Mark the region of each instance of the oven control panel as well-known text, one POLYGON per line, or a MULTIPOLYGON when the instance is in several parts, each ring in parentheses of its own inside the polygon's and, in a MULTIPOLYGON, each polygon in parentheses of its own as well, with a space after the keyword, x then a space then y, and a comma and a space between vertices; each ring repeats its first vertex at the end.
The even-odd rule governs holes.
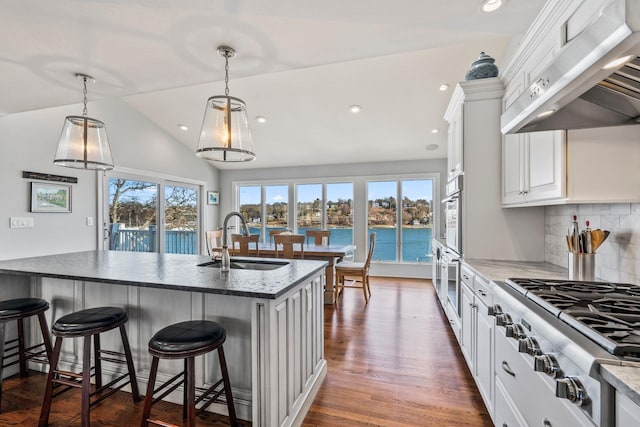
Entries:
POLYGON ((600 384, 596 379, 590 377, 588 371, 582 371, 564 352, 568 346, 573 352, 575 349, 568 338, 560 336, 553 323, 547 324, 546 316, 537 317, 538 311, 532 310, 517 299, 512 297, 506 298, 499 292, 493 295, 495 304, 488 307, 488 315, 495 318, 496 332, 496 373, 505 387, 512 385, 513 399, 524 417, 535 425, 542 413, 552 425, 601 425, 600 384), (531 398, 534 389, 539 389, 539 397, 531 398), (520 399, 518 388, 526 390, 520 399), (567 408, 576 408, 565 413, 567 408), (566 405, 569 401, 574 405, 566 405), (518 398, 522 403, 518 405, 518 398))

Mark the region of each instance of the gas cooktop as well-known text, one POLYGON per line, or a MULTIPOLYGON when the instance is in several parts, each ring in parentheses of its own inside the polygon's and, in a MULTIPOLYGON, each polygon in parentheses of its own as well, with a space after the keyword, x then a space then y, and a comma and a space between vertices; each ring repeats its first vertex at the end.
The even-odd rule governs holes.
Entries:
POLYGON ((635 360, 640 360, 640 286, 632 284, 559 280, 547 280, 514 278, 506 280, 507 284, 530 300, 536 303, 598 344, 612 354, 635 360))

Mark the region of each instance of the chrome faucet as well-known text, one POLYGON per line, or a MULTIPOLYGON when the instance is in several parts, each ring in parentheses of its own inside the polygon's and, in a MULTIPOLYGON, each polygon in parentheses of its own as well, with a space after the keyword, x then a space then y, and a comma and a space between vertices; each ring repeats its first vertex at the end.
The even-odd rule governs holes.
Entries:
POLYGON ((242 224, 242 230, 244 236, 250 236, 249 230, 244 219, 240 213, 236 211, 231 211, 225 218, 223 223, 222 238, 222 245, 221 268, 221 272, 228 272, 230 269, 230 258, 228 248, 228 234, 227 232, 228 222, 231 217, 235 216, 239 217, 242 224))

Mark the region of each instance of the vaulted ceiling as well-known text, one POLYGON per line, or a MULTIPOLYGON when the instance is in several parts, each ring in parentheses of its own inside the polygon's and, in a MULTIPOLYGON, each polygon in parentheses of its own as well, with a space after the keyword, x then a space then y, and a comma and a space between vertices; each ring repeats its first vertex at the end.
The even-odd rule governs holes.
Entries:
POLYGON ((213 164, 221 169, 313 165, 359 162, 439 158, 446 157, 446 124, 442 117, 455 83, 462 80, 471 63, 484 51, 494 56, 500 68, 510 47, 526 29, 545 1, 541 0, 505 0, 503 7, 490 15, 480 11, 482 0, 324 0, 320 2, 283 0, 4 0, 0 10, 0 115, 81 102, 81 84, 73 75, 76 71, 93 75, 97 82, 89 87, 89 100, 120 97, 188 147, 195 149, 207 97, 224 93, 224 60, 216 54, 216 46, 226 44, 236 48, 237 56, 230 60, 230 94, 247 102, 257 159, 247 164, 213 164), (355 104, 363 107, 359 114, 349 113, 349 106, 355 104), (268 120, 262 124, 253 120, 258 114, 268 120), (431 152, 424 147, 434 144, 439 147, 431 152), (438 89, 443 83, 450 86, 445 92, 438 89), (181 123, 189 128, 185 131, 178 128, 181 123))

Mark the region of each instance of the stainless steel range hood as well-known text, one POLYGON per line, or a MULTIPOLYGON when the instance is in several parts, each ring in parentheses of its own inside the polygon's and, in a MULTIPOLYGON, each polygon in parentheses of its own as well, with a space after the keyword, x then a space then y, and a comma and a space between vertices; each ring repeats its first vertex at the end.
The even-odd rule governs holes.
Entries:
POLYGON ((533 82, 501 115, 501 129, 504 134, 548 130, 589 128, 635 124, 640 124, 640 36, 640 0, 609 0, 587 27, 564 46, 548 68, 539 76, 534 76, 533 82), (623 57, 627 58, 628 64, 604 68, 613 61, 623 57))

